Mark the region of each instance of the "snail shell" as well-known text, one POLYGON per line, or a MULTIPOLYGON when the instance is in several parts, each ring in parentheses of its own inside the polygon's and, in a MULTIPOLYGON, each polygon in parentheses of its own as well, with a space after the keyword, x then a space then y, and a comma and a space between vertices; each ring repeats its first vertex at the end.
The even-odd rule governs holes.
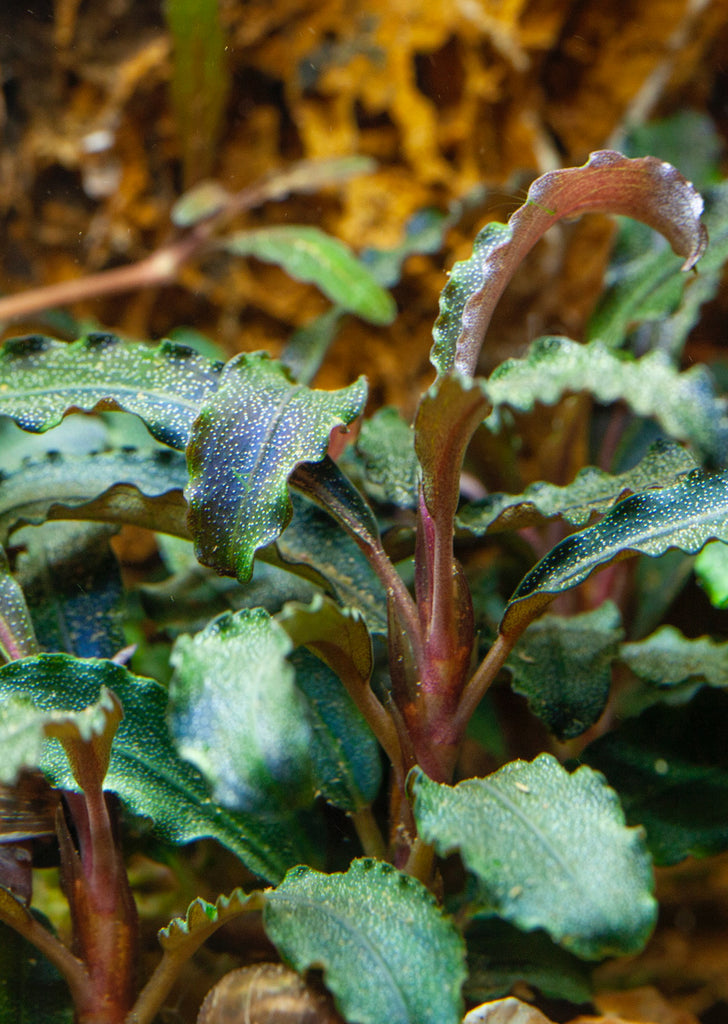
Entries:
POLYGON ((196 1024, 346 1024, 334 1008, 332 997, 323 989, 305 981, 293 971, 281 964, 265 963, 238 969, 227 974, 210 990, 199 1012, 196 1024))

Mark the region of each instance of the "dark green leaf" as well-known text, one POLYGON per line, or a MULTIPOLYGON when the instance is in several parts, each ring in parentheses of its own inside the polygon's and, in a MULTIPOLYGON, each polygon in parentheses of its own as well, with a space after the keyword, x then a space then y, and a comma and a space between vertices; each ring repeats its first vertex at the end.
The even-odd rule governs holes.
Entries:
MULTIPOLYGON (((166 725, 167 691, 154 681, 135 677, 114 662, 78 659, 65 655, 43 655, 14 662, 0 669, 0 702, 15 697, 31 701, 40 711, 80 711, 96 701, 101 685, 109 687, 121 701, 125 715, 114 742, 104 787, 116 793, 133 813, 150 818, 160 839, 173 843, 184 843, 209 835, 236 853, 252 871, 274 881, 290 866, 313 855, 298 823, 292 817, 285 825, 224 810, 210 799, 209 790, 197 770, 181 759, 173 746, 166 725)), ((61 745, 48 740, 40 766, 53 785, 71 789, 77 788, 61 745)))
POLYGON ((280 225, 254 230, 237 232, 224 238, 224 248, 235 255, 250 256, 280 265, 294 278, 315 285, 333 302, 342 308, 376 324, 390 324, 396 314, 396 306, 390 294, 379 285, 372 274, 344 243, 314 227, 302 225, 280 225))
POLYGON ((6 924, 0 924, 0 1024, 72 1024, 74 1017, 73 1007, 67 984, 60 974, 36 948, 6 924))
POLYGON ((555 945, 543 931, 524 932, 497 918, 475 919, 469 926, 466 934, 469 975, 464 989, 468 1002, 479 1003, 507 995, 517 983, 523 983, 536 988, 547 998, 563 999, 576 1004, 590 1002, 592 994, 589 968, 578 958, 555 945))
POLYGON ((123 587, 119 565, 109 543, 115 528, 94 523, 56 522, 21 530, 14 539, 24 546, 16 561, 16 575, 23 589, 34 619, 38 639, 43 649, 89 657, 112 658, 125 646, 122 618, 123 587))
POLYGON ((582 756, 585 761, 604 773, 620 795, 629 822, 644 825, 650 850, 658 864, 674 864, 688 856, 704 856, 728 850, 728 693, 706 687, 688 704, 675 707, 655 704, 638 718, 626 721, 621 727, 589 745, 582 756))
POLYGON ((310 569, 314 571, 316 581, 329 589, 340 605, 357 609, 362 612, 370 632, 387 634, 386 594, 383 587, 367 559, 353 539, 342 531, 329 514, 298 495, 292 494, 294 517, 282 536, 275 543, 283 563, 290 565, 292 570, 310 569))
POLYGON ((66 413, 72 410, 116 409, 139 415, 156 439, 174 448, 185 448, 191 425, 201 405, 216 390, 222 366, 198 355, 191 349, 164 340, 156 349, 140 343, 126 343, 109 334, 91 334, 81 340, 68 344, 37 336, 6 340, 0 350, 0 415, 10 416, 24 430, 42 432, 58 424, 66 413))
POLYGON ((604 513, 628 492, 638 492, 654 487, 668 486, 676 482, 679 477, 696 468, 695 461, 684 448, 678 445, 658 442, 635 467, 623 473, 613 475, 591 466, 582 469, 570 484, 559 486, 540 481, 532 484, 520 495, 492 494, 483 499, 463 506, 458 512, 457 525, 479 537, 490 530, 519 529, 525 526, 538 525, 553 517, 560 516, 568 523, 579 526, 586 525, 593 516, 604 513))
POLYGON ((430 781, 417 767, 410 773, 409 784, 414 800, 414 815, 421 837, 444 856, 457 851, 479 882, 481 906, 525 930, 543 928, 563 947, 588 960, 637 951, 643 947, 654 925, 656 909, 650 860, 640 831, 626 828, 618 800, 599 774, 583 767, 571 775, 550 755, 541 755, 534 762, 513 761, 485 779, 470 779, 451 787, 430 781))
POLYGON ((610 602, 606 602, 596 610, 567 618, 546 616, 532 623, 514 648, 506 663, 513 676, 513 689, 528 698, 531 709, 559 739, 564 740, 580 735, 600 717, 608 699, 611 681, 611 663, 619 654, 619 644, 623 637, 619 610, 610 602))
POLYGON ((395 408, 385 408, 379 410, 362 424, 356 446, 362 461, 367 491, 379 501, 406 508, 413 508, 417 506, 420 469, 415 451, 413 429, 395 408))
POLYGON ((190 506, 190 525, 202 562, 245 581, 250 577, 255 551, 279 537, 291 517, 291 506, 288 494, 288 478, 299 462, 320 460, 325 456, 331 430, 350 423, 361 411, 366 398, 366 385, 363 379, 337 392, 313 391, 291 382, 285 369, 264 353, 243 354, 228 364, 215 397, 203 408, 195 424, 188 452, 190 480, 187 496, 190 506))
POLYGON ((471 259, 455 265, 440 300, 440 314, 433 329, 434 343, 431 360, 440 375, 456 368, 467 375, 474 372, 481 346, 497 301, 523 258, 548 228, 562 218, 576 216, 588 212, 604 212, 625 215, 644 222, 667 237, 676 253, 685 258, 684 269, 690 269, 700 257, 707 243, 707 236, 700 222, 702 200, 693 187, 670 165, 651 157, 630 160, 610 150, 593 153, 584 167, 553 171, 539 177, 530 187, 526 201, 505 224, 488 224, 476 238, 471 259))
POLYGON ((672 438, 692 444, 700 459, 714 465, 724 465, 728 456, 728 421, 726 400, 716 396, 712 377, 704 366, 696 366, 680 374, 667 355, 659 351, 650 352, 639 360, 632 360, 610 350, 598 340, 583 346, 566 338, 546 337, 535 341, 524 359, 508 359, 498 367, 487 381, 486 392, 494 406, 507 405, 522 411, 530 410, 537 402, 548 405, 557 402, 565 393, 587 391, 603 404, 624 400, 639 416, 652 417, 672 438))
POLYGON ((560 543, 525 576, 514 593, 499 628, 505 635, 518 628, 524 617, 531 617, 548 604, 556 594, 579 584, 598 568, 638 552, 656 557, 673 547, 694 554, 710 539, 728 539, 728 472, 708 474, 696 469, 675 486, 634 495, 617 504, 601 522, 569 537, 560 543))
POLYGON ((167 449, 157 449, 142 451, 124 449, 76 456, 49 452, 44 458, 24 461, 17 470, 0 476, 0 540, 5 542, 14 529, 23 523, 38 524, 49 518, 60 519, 86 518, 119 523, 129 523, 151 529, 185 531, 186 505, 181 495, 188 479, 185 459, 181 454, 167 449))
POLYGON ((262 608, 219 617, 195 637, 181 636, 174 646, 171 661, 175 669, 170 686, 170 721, 180 754, 196 765, 212 786, 213 796, 218 803, 251 814, 267 814, 279 818, 313 802, 314 792, 311 752, 313 733, 305 700, 296 687, 294 670, 286 658, 293 646, 286 633, 262 608))
POLYGON ((267 893, 263 925, 284 959, 301 973, 313 967, 322 968, 325 980, 346 1020, 368 1024, 459 1024, 462 1011, 460 989, 465 976, 463 939, 421 883, 382 862, 367 859, 354 861, 345 874, 324 875, 306 868, 294 868, 276 890, 267 893))

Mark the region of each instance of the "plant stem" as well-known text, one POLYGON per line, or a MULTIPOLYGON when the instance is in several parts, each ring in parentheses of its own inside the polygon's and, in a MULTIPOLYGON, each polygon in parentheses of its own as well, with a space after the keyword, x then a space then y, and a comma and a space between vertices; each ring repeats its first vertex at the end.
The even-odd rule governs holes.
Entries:
POLYGON ((469 681, 464 690, 458 706, 455 718, 456 731, 463 733, 477 706, 505 661, 520 635, 520 632, 512 636, 499 635, 485 658, 469 681))
POLYGON ((409 858, 405 866, 404 871, 424 884, 429 887, 432 879, 435 857, 434 847, 418 838, 412 847, 409 858))
POLYGON ((369 805, 349 814, 361 843, 363 851, 367 856, 382 860, 386 859, 386 845, 380 829, 369 805))

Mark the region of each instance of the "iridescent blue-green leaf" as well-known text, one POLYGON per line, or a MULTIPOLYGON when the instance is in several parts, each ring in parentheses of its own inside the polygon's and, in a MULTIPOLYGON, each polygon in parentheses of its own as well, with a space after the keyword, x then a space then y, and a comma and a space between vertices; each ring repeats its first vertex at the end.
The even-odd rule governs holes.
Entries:
POLYGON ((567 393, 587 391, 604 404, 622 400, 638 415, 653 419, 674 439, 691 443, 700 459, 714 466, 725 465, 728 455, 728 402, 716 394, 713 378, 705 366, 695 366, 681 374, 666 353, 654 350, 636 361, 610 350, 599 340, 583 345, 564 338, 546 337, 534 341, 524 359, 510 359, 500 365, 487 380, 486 392, 496 409, 490 422, 497 427, 498 406, 505 405, 523 411, 531 410, 536 403, 553 404, 567 393))
POLYGON ((216 395, 203 408, 196 421, 188 451, 190 482, 187 492, 190 509, 189 522, 200 560, 224 573, 237 576, 242 582, 250 578, 255 551, 277 539, 288 523, 292 513, 288 490, 288 478, 299 463, 324 459, 332 429, 350 424, 361 412, 367 395, 364 379, 336 392, 314 391, 292 382, 285 368, 263 353, 236 356, 227 366, 216 395))
POLYGON ((112 526, 91 522, 48 522, 39 527, 27 527, 16 534, 16 542, 23 547, 16 560, 16 574, 32 614, 38 640, 43 650, 63 652, 83 657, 113 658, 126 644, 122 621, 124 591, 119 564, 109 542, 115 530, 112 526))
POLYGON ((285 961, 302 973, 314 966, 323 970, 324 979, 345 1019, 367 1024, 459 1024, 462 1014, 461 987, 465 974, 463 940, 452 922, 444 914, 423 884, 383 862, 363 858, 353 862, 346 873, 326 875, 302 866, 292 869, 277 889, 267 892, 263 918, 265 930, 285 961))
POLYGON ((531 762, 513 761, 486 778, 469 779, 451 787, 433 782, 418 768, 413 769, 408 780, 418 832, 443 857, 458 850, 467 869, 477 878, 479 889, 476 905, 507 920, 525 930, 544 928, 555 941, 582 958, 593 959, 639 951, 648 939, 656 918, 651 862, 640 830, 627 828, 616 794, 606 785, 603 777, 585 766, 570 775, 552 755, 543 754, 531 762))
POLYGON ((588 746, 581 756, 590 765, 604 773, 618 793, 629 822, 642 825, 646 829, 648 846, 658 864, 674 864, 688 856, 701 857, 725 851, 728 843, 728 692, 705 686, 689 703, 677 706, 653 705, 637 718, 629 719, 618 728, 588 746))
POLYGON ((556 516, 575 526, 585 526, 593 516, 604 513, 628 492, 639 492, 655 487, 670 486, 688 472, 696 468, 695 461, 686 449, 676 444, 657 442, 639 463, 628 471, 614 475, 592 466, 582 469, 570 484, 559 486, 542 481, 534 482, 520 495, 493 493, 483 499, 469 503, 459 509, 456 521, 459 527, 479 537, 489 531, 519 529, 526 526, 539 525, 556 516))
POLYGON ((38 653, 38 644, 33 623, 22 588, 15 577, 11 573, 4 549, 0 546, 0 659, 8 661, 16 658, 20 658, 38 653))
POLYGON ((532 623, 509 656, 505 666, 512 672, 512 689, 528 698, 530 708, 560 740, 580 735, 596 722, 606 706, 611 684, 611 664, 619 655, 623 633, 619 611, 611 602, 606 602, 594 611, 565 618, 548 614, 532 623))
POLYGON ((222 615, 196 636, 179 636, 170 658, 175 670, 170 685, 169 722, 181 755, 196 766, 211 785, 214 799, 225 806, 251 814, 282 816, 313 803, 314 789, 311 747, 315 738, 306 700, 296 686, 295 672, 287 657, 294 647, 284 630, 262 608, 222 615))
MULTIPOLYGON (((111 661, 79 659, 63 654, 26 658, 0 668, 0 703, 15 697, 30 701, 40 712, 80 711, 96 701, 102 685, 112 690, 121 702, 125 714, 113 743, 105 788, 117 793, 129 810, 150 820, 160 840, 183 844, 202 837, 213 837, 234 852, 253 872, 275 882, 289 866, 316 857, 301 824, 291 817, 284 823, 228 811, 213 801, 204 779, 194 767, 180 757, 172 743, 166 721, 167 690, 154 681, 137 677, 111 661)), ((40 766, 51 783, 67 789, 77 789, 67 758, 57 741, 46 740, 40 766)))
POLYGON ((42 432, 58 424, 67 412, 111 409, 129 412, 139 416, 156 439, 173 448, 185 448, 193 421, 201 406, 217 388, 222 365, 199 356, 190 348, 165 341, 155 348, 139 343, 128 343, 110 334, 94 333, 70 344, 35 335, 5 341, 0 349, 0 414, 10 417, 24 430, 42 432))
POLYGON ((525 202, 506 224, 488 224, 476 238, 471 258, 454 266, 440 300, 440 313, 433 331, 434 343, 431 360, 440 375, 454 368, 472 376, 495 305, 516 269, 528 252, 550 226, 566 216, 572 217, 588 212, 603 212, 628 216, 642 221, 665 235, 676 253, 684 258, 683 270, 691 269, 707 246, 707 235, 700 221, 703 204, 698 192, 670 165, 652 157, 630 160, 613 151, 593 152, 585 166, 548 172, 532 183, 525 202))
POLYGON ((553 548, 523 579, 512 596, 500 625, 501 632, 506 635, 519 630, 525 620, 530 620, 552 600, 555 595, 581 583, 596 569, 636 553, 657 556, 674 547, 688 553, 696 553, 708 541, 714 539, 728 540, 728 471, 711 474, 696 469, 675 486, 633 495, 620 502, 597 524, 568 537, 553 548))
POLYGON ((40 524, 47 519, 92 519, 120 524, 127 523, 154 530, 186 534, 186 504, 181 493, 189 480, 184 455, 167 449, 118 449, 75 456, 52 451, 41 458, 26 460, 14 471, 0 476, 0 541, 5 542, 19 524, 40 524))
POLYGON ((314 283, 333 303, 375 324, 390 324, 396 314, 396 306, 392 297, 377 281, 370 271, 343 242, 314 227, 303 225, 279 225, 237 232, 225 237, 223 244, 227 251, 236 255, 253 256, 261 260, 278 264, 293 277, 307 283, 314 283))

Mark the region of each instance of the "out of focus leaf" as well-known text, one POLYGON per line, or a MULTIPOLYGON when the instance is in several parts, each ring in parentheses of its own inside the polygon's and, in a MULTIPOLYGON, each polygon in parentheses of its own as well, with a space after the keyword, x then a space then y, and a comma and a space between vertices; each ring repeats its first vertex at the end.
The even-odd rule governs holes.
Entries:
POLYGON ((359 261, 344 243, 311 226, 282 225, 231 234, 224 239, 224 248, 235 255, 250 256, 282 266, 292 277, 307 283, 313 283, 333 302, 342 308, 376 324, 388 324, 395 318, 396 307, 391 295, 379 284, 363 263, 359 261))
POLYGON ((38 646, 33 623, 22 588, 10 571, 4 550, 0 546, 0 659, 8 660, 38 653, 38 646))
POLYGON ((722 609, 728 607, 728 544, 717 541, 706 545, 696 558, 694 565, 695 573, 698 581, 706 592, 711 603, 716 607, 722 609))
POLYGON ((661 704, 648 708, 639 718, 626 720, 620 727, 589 745, 581 756, 584 761, 603 773, 619 794, 628 822, 646 828, 648 846, 658 864, 674 864, 688 856, 701 857, 728 850, 728 747, 725 739, 728 734, 728 692, 704 687, 689 703, 674 707, 661 704))

